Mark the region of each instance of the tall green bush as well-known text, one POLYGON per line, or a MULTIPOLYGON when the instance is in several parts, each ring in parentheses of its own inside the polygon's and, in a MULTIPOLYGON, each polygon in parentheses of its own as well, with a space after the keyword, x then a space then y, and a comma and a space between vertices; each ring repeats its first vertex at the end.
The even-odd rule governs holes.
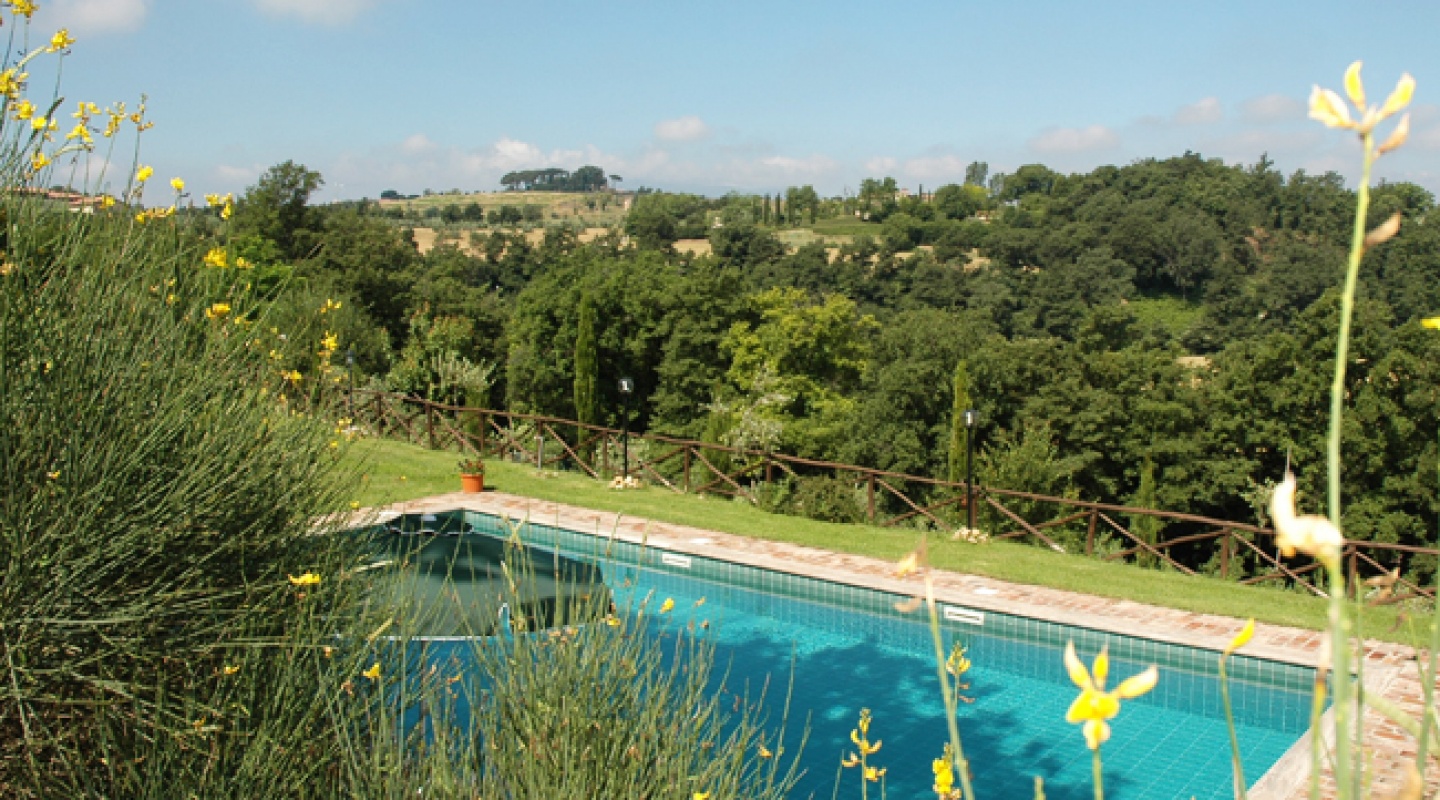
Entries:
MULTIPOLYGON (((99 196, 84 214, 32 190, 86 172, 82 143, 129 125, 125 111, 80 105, 76 135, 53 143, 28 122, 0 122, 0 545, 0 654, 6 690, 0 703, 0 794, 17 797, 272 796, 242 776, 330 765, 342 749, 323 745, 301 765, 308 744, 340 735, 341 726, 315 724, 325 715, 323 683, 296 666, 295 642, 313 642, 314 620, 339 618, 352 595, 341 577, 348 559, 334 537, 316 536, 315 519, 345 508, 351 486, 337 464, 336 426, 308 412, 322 369, 307 374, 281 366, 301 351, 318 352, 326 365, 339 345, 315 314, 282 330, 267 316, 274 292, 209 233, 231 201, 212 196, 213 212, 177 215, 185 183, 149 186, 150 198, 171 192, 171 205, 143 209, 148 166, 113 181, 126 187, 120 198, 99 196), (256 742, 277 757, 272 765, 244 753, 256 742), (322 584, 296 587, 287 576, 320 575, 322 584)), ((3 99, 7 112, 26 103, 23 77, 3 99)), ((24 57, 63 58, 68 42, 24 57)), ((38 108, 52 108, 60 99, 35 98, 38 108)), ((142 107, 131 120, 140 131, 146 125, 142 107)))
MULTIPOLYGON (((345 563, 332 538, 311 536, 313 519, 344 507, 349 486, 337 467, 335 427, 297 408, 315 375, 281 374, 270 355, 285 344, 268 330, 263 308, 233 271, 204 264, 205 247, 172 218, 136 223, 128 211, 83 215, 13 192, 0 193, 0 215, 8 222, 0 303, 0 557, 0 639, 11 689, 0 702, 0 738, 23 746, 25 758, 5 758, 3 783, 21 796, 109 794, 133 783, 115 765, 139 758, 156 743, 216 725, 226 732, 257 709, 208 707, 226 667, 248 660, 242 652, 263 642, 286 642, 298 621, 288 576, 311 572, 333 579, 345 563)), ((146 769, 204 772, 199 752, 179 748, 146 769)), ((312 347, 321 335, 304 329, 290 331, 296 347, 312 347)), ((311 606, 338 598, 341 592, 312 592, 311 606)), ((24 176, 11 172, 4 182, 13 188, 24 176)))

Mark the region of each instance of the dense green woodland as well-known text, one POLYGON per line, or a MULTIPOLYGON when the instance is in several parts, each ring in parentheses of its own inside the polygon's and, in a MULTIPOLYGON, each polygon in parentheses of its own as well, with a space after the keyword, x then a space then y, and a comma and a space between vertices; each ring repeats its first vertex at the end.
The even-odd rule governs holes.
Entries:
MULTIPOLYGON (((235 224, 242 251, 291 284, 348 301, 341 347, 353 346, 362 372, 391 389, 616 424, 622 407, 614 379, 630 374, 638 384, 633 427, 937 477, 949 475, 954 376, 963 362, 968 396, 981 413, 979 481, 996 486, 1251 520, 1289 458, 1312 510, 1323 504, 1323 442, 1340 284, 1355 200, 1338 175, 1281 174, 1266 160, 1239 167, 1188 154, 1067 176, 1035 164, 996 176, 973 164, 969 182, 902 197, 892 179, 866 181, 858 198, 820 198, 810 186, 766 197, 641 194, 623 230, 582 246, 573 231, 553 226, 537 246, 505 228, 471 232, 473 256, 451 245, 418 255, 408 232, 367 203, 309 206, 321 177, 291 162, 274 168, 242 198, 235 224), (829 249, 819 241, 789 251, 775 234, 798 225, 840 229, 854 238, 829 249), (708 237, 713 253, 697 257, 671 248, 676 239, 708 237), (588 315, 580 364, 595 364, 596 375, 575 376, 582 307, 588 315)), ((1411 544, 1434 543, 1440 334, 1422 329, 1417 319, 1440 311, 1440 222, 1429 217, 1435 198, 1414 184, 1376 187, 1371 219, 1402 213, 1402 234, 1365 258, 1349 382, 1345 461, 1348 535, 1411 544)))

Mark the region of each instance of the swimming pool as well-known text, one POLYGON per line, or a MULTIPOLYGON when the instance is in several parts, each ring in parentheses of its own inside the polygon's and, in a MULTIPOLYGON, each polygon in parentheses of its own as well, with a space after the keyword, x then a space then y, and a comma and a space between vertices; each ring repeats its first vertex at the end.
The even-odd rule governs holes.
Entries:
MULTIPOLYGON (((706 623, 722 670, 728 665, 730 686, 771 684, 772 702, 794 670, 792 721, 810 711, 811 734, 802 762, 807 772, 795 796, 831 797, 840 758, 852 748, 848 736, 862 707, 874 714, 869 738, 885 741, 871 763, 885 768, 889 797, 930 797, 931 763, 947 739, 928 628, 919 614, 903 615, 894 610, 895 595, 655 549, 532 523, 522 533, 525 543, 599 566, 621 609, 644 597, 673 600, 676 609, 650 628, 658 636, 706 623)), ((1090 758, 1077 727, 1064 723, 1064 714, 1076 693, 1060 661, 1065 642, 1073 640, 1087 664, 1103 644, 1110 646, 1112 684, 1154 662, 1161 666, 1157 690, 1125 705, 1104 748, 1107 794, 1113 798, 1231 797, 1229 744, 1213 673, 1215 653, 1013 616, 951 606, 942 625, 947 644, 958 638, 969 647, 972 703, 959 708, 960 729, 980 797, 1030 797, 1035 775, 1043 776, 1049 798, 1090 798, 1090 758)), ((1232 698, 1246 773, 1252 782, 1264 774, 1307 728, 1312 670, 1238 656, 1232 664, 1232 698)), ((510 532, 499 519, 472 512, 454 512, 480 536, 504 536, 510 532)), ((841 796, 855 795, 856 772, 847 769, 841 796)))

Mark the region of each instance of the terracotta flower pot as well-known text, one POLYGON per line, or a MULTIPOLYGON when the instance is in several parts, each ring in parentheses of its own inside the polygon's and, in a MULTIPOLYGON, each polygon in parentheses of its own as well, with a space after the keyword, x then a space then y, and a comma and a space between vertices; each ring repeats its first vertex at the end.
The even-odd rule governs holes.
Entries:
POLYGON ((460 474, 461 482, 462 492, 469 493, 479 493, 483 491, 484 487, 484 474, 460 474))

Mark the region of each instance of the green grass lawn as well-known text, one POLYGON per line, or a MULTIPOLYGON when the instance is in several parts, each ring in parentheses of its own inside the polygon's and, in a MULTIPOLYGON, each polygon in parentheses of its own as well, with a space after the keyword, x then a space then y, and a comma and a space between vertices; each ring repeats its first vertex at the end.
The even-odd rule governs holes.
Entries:
MULTIPOLYGON (((1325 628, 1325 602, 1298 592, 1247 586, 1214 578, 1127 566, 1010 542, 973 545, 930 533, 929 550, 932 565, 942 569, 1197 612, 1217 614, 1313 629, 1325 628)), ((822 522, 767 513, 747 503, 726 498, 679 494, 657 485, 624 492, 609 490, 603 483, 575 473, 538 473, 533 466, 492 459, 487 461, 486 487, 517 495, 770 540, 788 542, 895 561, 914 548, 920 535, 917 530, 822 522)), ((353 443, 344 457, 363 474, 355 499, 367 507, 458 491, 457 454, 393 441, 370 439, 353 443)), ((1409 643, 1411 626, 1399 624, 1397 608, 1366 608, 1361 626, 1365 636, 1409 643)))

